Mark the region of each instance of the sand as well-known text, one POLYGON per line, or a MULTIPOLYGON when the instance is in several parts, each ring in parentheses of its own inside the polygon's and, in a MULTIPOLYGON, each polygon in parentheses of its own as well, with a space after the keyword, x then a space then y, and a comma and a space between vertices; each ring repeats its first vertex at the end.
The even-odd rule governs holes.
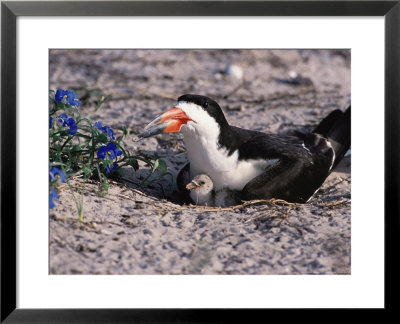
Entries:
MULTIPOLYGON (((280 202, 255 202, 227 209, 183 205, 174 181, 167 177, 149 187, 143 188, 138 184, 151 171, 142 164, 139 172, 127 167, 123 171, 123 179, 115 179, 110 186, 109 193, 102 198, 97 194, 98 184, 94 181, 87 182, 79 178, 70 181, 76 198, 83 200, 84 211, 83 222, 79 222, 76 206, 68 186, 61 187, 59 204, 49 214, 50 245, 49 274, 351 274, 351 226, 351 154, 348 154, 315 195, 307 204, 299 205, 280 202)), ((231 125, 284 135, 294 130, 305 131, 310 130, 333 109, 345 109, 350 101, 350 52, 345 50, 51 50, 50 55, 50 89, 63 88, 99 89, 106 95, 113 96, 98 112, 93 99, 81 107, 82 114, 113 128, 117 136, 121 136, 123 127, 127 127, 131 133, 124 141, 125 147, 133 153, 138 152, 152 156, 155 152, 165 160, 174 179, 187 160, 186 152, 181 134, 165 134, 137 141, 136 136, 148 122, 174 104, 180 95, 190 93, 206 95, 218 101, 231 125)), ((79 90, 78 95, 84 95, 87 91, 79 90)))

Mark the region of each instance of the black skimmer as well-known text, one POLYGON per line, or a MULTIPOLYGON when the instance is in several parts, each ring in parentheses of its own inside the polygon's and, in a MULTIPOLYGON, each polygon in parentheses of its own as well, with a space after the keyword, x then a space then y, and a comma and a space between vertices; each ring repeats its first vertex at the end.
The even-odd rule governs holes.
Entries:
POLYGON ((292 202, 306 203, 319 188, 350 147, 350 107, 344 112, 336 110, 331 113, 309 134, 297 133, 293 136, 268 134, 257 131, 248 130, 229 125, 218 103, 208 97, 197 95, 187 94, 178 98, 177 104, 146 126, 143 133, 139 134, 140 139, 164 132, 181 132, 184 136, 184 140, 190 162, 180 172, 177 179, 179 190, 186 191, 185 187, 196 175, 207 174, 211 179, 216 192, 225 189, 239 191, 243 200, 276 198, 292 202))

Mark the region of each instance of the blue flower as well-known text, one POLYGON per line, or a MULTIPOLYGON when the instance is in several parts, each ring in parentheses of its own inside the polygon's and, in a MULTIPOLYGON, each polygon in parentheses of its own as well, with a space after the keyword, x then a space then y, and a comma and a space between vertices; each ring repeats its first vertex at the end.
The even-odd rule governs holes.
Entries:
POLYGON ((106 166, 106 171, 107 169, 108 174, 111 174, 111 172, 116 170, 118 166, 119 165, 115 162, 114 162, 111 170, 109 165, 106 166))
POLYGON ((71 106, 80 106, 81 104, 81 102, 79 101, 75 92, 67 90, 67 99, 71 106))
POLYGON ((123 154, 123 152, 122 151, 118 149, 117 145, 114 143, 111 142, 106 145, 107 146, 102 146, 98 149, 97 154, 98 158, 103 159, 113 159, 123 154))
POLYGON ((65 114, 61 114, 58 118, 58 122, 62 124, 63 127, 67 127, 70 129, 66 131, 68 134, 73 135, 77 133, 78 127, 74 118, 68 118, 68 116, 64 113, 65 114))
POLYGON ((56 167, 52 167, 49 172, 50 181, 53 181, 58 176, 59 176, 61 183, 65 183, 66 179, 64 171, 61 170, 56 167))
POLYGON ((110 139, 115 140, 113 131, 109 126, 102 126, 102 124, 101 122, 97 122, 93 125, 95 125, 95 127, 102 131, 102 132, 107 134, 108 135, 110 139))
POLYGON ((57 102, 61 102, 67 94, 65 90, 59 89, 57 89, 55 96, 55 101, 57 102))
POLYGON ((79 106, 82 104, 81 103, 77 98, 77 96, 75 92, 69 90, 57 89, 55 96, 55 101, 60 102, 68 103, 72 106, 79 106))
POLYGON ((49 127, 51 130, 53 123, 53 119, 51 115, 49 118, 49 127))
POLYGON ((63 123, 65 119, 68 119, 68 116, 64 113, 60 115, 58 121, 59 123, 63 123))
POLYGON ((49 197, 49 205, 50 209, 53 209, 55 207, 55 203, 54 200, 57 201, 58 201, 58 197, 59 198, 56 190, 54 189, 53 188, 50 192, 49 197))

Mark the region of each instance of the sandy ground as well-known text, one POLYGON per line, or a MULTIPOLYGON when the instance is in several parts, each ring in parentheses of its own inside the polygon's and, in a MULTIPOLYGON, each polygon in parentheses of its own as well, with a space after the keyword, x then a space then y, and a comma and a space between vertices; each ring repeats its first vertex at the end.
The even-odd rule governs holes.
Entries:
MULTIPOLYGON (((50 274, 351 274, 350 248, 351 234, 351 179, 350 172, 351 156, 348 155, 308 204, 298 205, 278 203, 249 204, 233 209, 221 209, 183 205, 174 183, 168 177, 148 188, 141 188, 138 184, 151 171, 143 166, 137 173, 132 169, 124 169, 124 178, 129 181, 118 180, 112 183, 108 194, 103 197, 97 196, 97 183, 84 183, 80 178, 71 182, 76 196, 84 201, 84 223, 79 222, 74 201, 67 185, 61 189, 59 206, 49 212, 50 274)), ((112 95, 112 99, 98 113, 92 100, 82 107, 82 112, 92 120, 111 126, 120 136, 124 125, 132 132, 125 140, 126 149, 151 155, 155 152, 166 161, 174 178, 187 160, 181 134, 160 135, 137 142, 135 137, 149 121, 174 104, 180 95, 190 93, 206 95, 216 100, 225 112, 228 120, 233 125, 268 132, 284 134, 293 130, 308 131, 331 111, 338 108, 344 109, 350 100, 350 52, 339 50, 53 50, 50 54, 50 89, 71 88, 101 89, 105 95, 112 95), (230 73, 232 65, 238 66, 243 73, 243 80, 238 74, 230 73), (295 73, 302 76, 297 83, 287 79, 295 73)))

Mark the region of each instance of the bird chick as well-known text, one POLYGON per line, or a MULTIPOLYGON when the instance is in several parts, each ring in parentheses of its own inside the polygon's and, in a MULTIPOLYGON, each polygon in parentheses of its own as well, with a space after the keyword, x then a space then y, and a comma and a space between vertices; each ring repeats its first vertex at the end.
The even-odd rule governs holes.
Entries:
POLYGON ((221 207, 228 207, 239 203, 239 192, 237 191, 227 189, 223 189, 216 191, 214 189, 214 185, 212 180, 207 174, 201 174, 194 177, 191 182, 186 185, 186 189, 190 190, 190 196, 193 201, 194 202, 199 205, 203 205, 221 207))
POLYGON ((215 195, 213 182, 209 176, 205 174, 201 174, 194 177, 191 182, 186 185, 186 189, 190 190, 190 197, 196 204, 201 205, 214 206, 215 202, 215 195))

